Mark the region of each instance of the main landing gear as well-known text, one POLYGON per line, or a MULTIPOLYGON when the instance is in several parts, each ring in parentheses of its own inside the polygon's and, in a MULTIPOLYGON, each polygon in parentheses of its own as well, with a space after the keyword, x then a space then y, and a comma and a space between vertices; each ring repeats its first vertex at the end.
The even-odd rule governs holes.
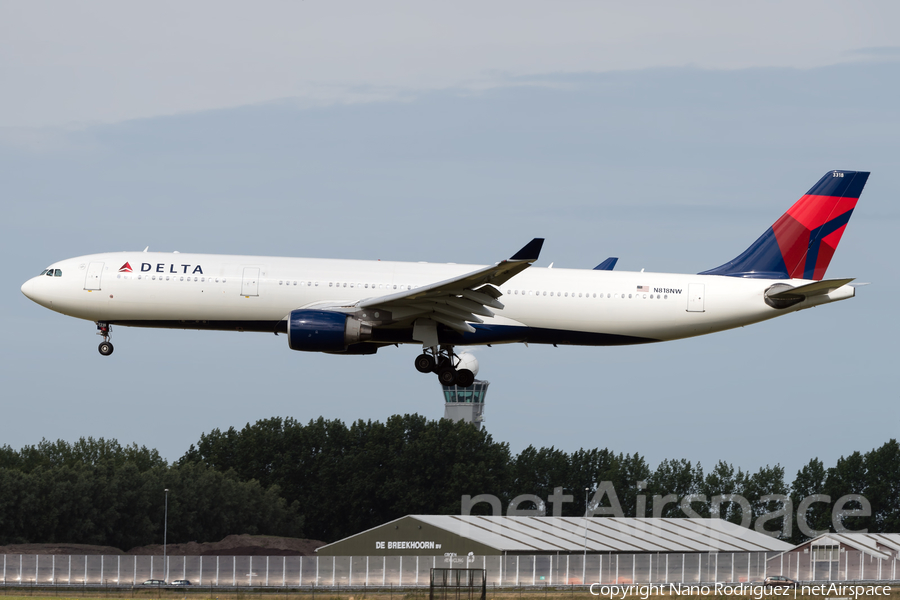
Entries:
POLYGON ((109 340, 111 336, 111 324, 100 322, 96 323, 98 331, 97 335, 101 335, 104 341, 99 344, 98 349, 101 355, 108 356, 112 354, 114 350, 114 346, 109 340))
POLYGON ((442 385, 449 386, 469 387, 474 383, 475 375, 470 369, 456 369, 460 362, 453 350, 453 346, 446 345, 439 348, 429 348, 424 350, 423 354, 417 356, 414 363, 417 370, 422 373, 436 373, 439 381, 442 385))

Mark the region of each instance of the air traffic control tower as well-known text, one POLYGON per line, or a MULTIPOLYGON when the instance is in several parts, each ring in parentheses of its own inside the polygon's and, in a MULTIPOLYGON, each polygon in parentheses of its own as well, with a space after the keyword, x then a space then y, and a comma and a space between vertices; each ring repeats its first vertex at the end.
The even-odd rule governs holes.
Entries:
MULTIPOLYGON (((450 386, 442 386, 445 404, 444 418, 456 421, 463 421, 474 425, 476 429, 480 429, 483 419, 485 396, 490 382, 476 379, 470 387, 450 386)), ((465 353, 460 356, 459 368, 467 368, 478 374, 478 363, 473 355, 465 353)))
POLYGON ((477 430, 481 428, 483 417, 485 396, 490 382, 476 379, 471 386, 466 388, 455 386, 442 386, 445 400, 445 409, 444 418, 456 421, 462 421, 473 424, 477 430))

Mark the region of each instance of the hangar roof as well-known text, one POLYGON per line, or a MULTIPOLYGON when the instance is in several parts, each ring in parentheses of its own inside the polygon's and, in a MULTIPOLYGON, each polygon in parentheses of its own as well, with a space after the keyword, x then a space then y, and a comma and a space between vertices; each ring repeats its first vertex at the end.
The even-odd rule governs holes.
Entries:
POLYGON ((582 551, 601 552, 733 552, 784 551, 790 549, 791 545, 771 537, 720 519, 655 518, 640 518, 526 517, 413 515, 414 518, 506 552, 582 551), (585 526, 587 526, 587 539, 585 543, 585 526))
POLYGON ((900 533, 830 533, 822 535, 797 546, 795 550, 803 548, 809 545, 815 546, 828 545, 844 545, 848 547, 871 555, 877 558, 892 559, 892 555, 900 555, 900 533))
MULTIPOLYGON (((413 520, 482 546, 494 549, 499 553, 515 553, 522 554, 583 552, 617 553, 674 552, 681 553, 704 552, 788 552, 793 546, 769 536, 720 519, 580 517, 541 517, 410 515, 326 546, 321 550, 349 542, 360 536, 365 537, 379 531, 394 530, 405 521, 413 520)), ((336 546, 323 553, 341 552, 336 546)))

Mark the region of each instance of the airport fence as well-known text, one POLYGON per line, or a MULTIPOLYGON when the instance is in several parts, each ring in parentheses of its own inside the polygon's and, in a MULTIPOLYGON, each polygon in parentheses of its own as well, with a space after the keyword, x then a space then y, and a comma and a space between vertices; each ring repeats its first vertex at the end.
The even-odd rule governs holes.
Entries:
POLYGON ((87 586, 141 586, 146 580, 188 580, 193 585, 236 588, 243 587, 428 587, 432 568, 485 568, 488 586, 494 587, 559 586, 601 584, 663 584, 742 583, 759 582, 770 575, 785 575, 799 581, 895 581, 900 573, 900 562, 895 558, 882 558, 849 550, 823 559, 810 553, 707 553, 510 555, 502 556, 187 556, 95 555, 2 555, 2 584, 6 586, 82 585, 87 586))

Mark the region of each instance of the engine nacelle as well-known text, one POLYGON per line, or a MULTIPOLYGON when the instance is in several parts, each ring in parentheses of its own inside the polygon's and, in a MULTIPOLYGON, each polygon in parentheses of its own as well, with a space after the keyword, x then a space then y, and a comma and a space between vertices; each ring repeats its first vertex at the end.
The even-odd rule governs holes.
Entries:
POLYGON ((371 327, 348 315, 338 312, 315 310, 295 310, 290 313, 287 326, 289 347, 294 350, 324 352, 344 352, 350 345, 365 341, 371 338, 371 327))

